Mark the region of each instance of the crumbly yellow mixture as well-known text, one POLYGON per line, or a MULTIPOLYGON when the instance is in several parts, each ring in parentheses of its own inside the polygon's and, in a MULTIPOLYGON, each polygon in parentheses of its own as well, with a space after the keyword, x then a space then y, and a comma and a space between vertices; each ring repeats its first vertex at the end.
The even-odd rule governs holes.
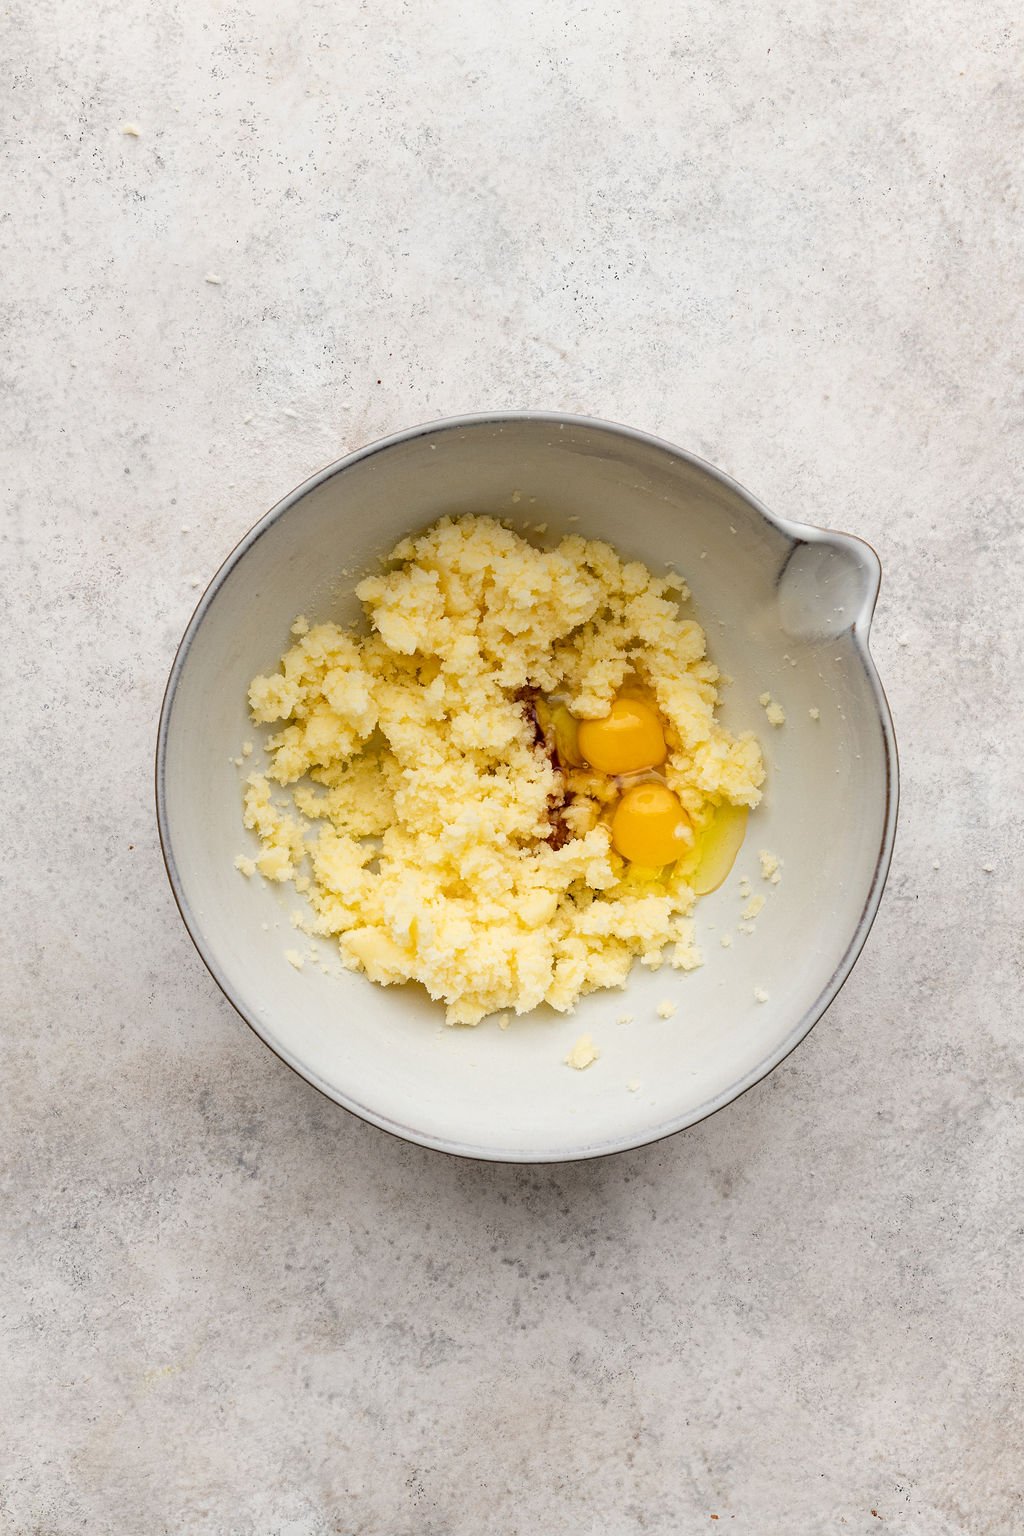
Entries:
POLYGON ((585 1034, 580 1036, 565 1059, 565 1064, 578 1071, 584 1070, 600 1058, 600 1052, 596 1049, 590 1036, 585 1034))
POLYGON ((773 884, 778 884, 781 880, 781 869, 782 861, 778 856, 769 850, 761 849, 758 855, 762 878, 773 884))
POLYGON ((770 724, 777 727, 785 724, 786 716, 781 704, 774 700, 769 692, 763 692, 758 699, 765 711, 770 724))
POLYGON ((678 611, 689 595, 680 576, 655 577, 641 562, 623 560, 610 545, 573 536, 542 550, 489 516, 447 518, 395 546, 384 570, 356 588, 370 624, 366 635, 299 619, 278 671, 254 678, 249 696, 253 722, 277 727, 266 743, 270 768, 249 774, 244 819, 262 844, 254 865, 270 881, 292 881, 311 903, 310 932, 337 938, 343 963, 384 985, 415 980, 446 1005, 448 1023, 473 1024, 499 1009, 525 1013, 543 1002, 567 1012, 585 991, 623 984, 634 960, 689 970, 700 963, 688 919, 696 898, 686 878, 686 860, 657 873, 629 866, 613 851, 603 807, 610 782, 584 768, 562 774, 537 740, 525 693, 559 695, 578 718, 602 718, 622 685, 640 686, 656 699, 670 752, 663 771, 698 832, 721 802, 755 806, 765 773, 754 735, 731 736, 715 719, 718 671, 706 657, 704 631, 678 611), (560 807, 562 847, 552 837, 552 807, 560 807))

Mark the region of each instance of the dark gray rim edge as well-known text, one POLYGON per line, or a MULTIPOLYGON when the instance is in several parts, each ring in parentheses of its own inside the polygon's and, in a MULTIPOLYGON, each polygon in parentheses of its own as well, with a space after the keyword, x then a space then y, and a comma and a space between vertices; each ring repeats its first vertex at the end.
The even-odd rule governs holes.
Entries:
MULTIPOLYGON (((204 944, 200 928, 185 897, 172 848, 166 809, 165 780, 166 745, 178 683, 193 641, 212 602, 226 578, 261 535, 302 497, 351 465, 402 442, 443 431, 526 420, 546 422, 554 426, 581 426, 644 443, 697 467, 741 498, 771 525, 793 540, 843 538, 865 546, 859 537, 793 521, 773 513, 728 474, 698 456, 650 433, 605 420, 545 411, 510 411, 464 415, 421 424, 375 441, 320 469, 280 500, 252 526, 224 560, 203 593, 187 625, 171 666, 162 702, 155 753, 155 793, 159 841, 170 886, 183 923, 203 963, 227 1001, 258 1038, 281 1061, 332 1102, 396 1138, 464 1159, 517 1164, 555 1164, 611 1156, 664 1140, 714 1115, 769 1076, 790 1054, 826 1012, 849 977, 875 921, 892 858, 899 804, 898 750, 889 704, 869 650, 869 632, 875 599, 850 629, 875 702, 884 745, 886 806, 883 835, 867 897, 849 943, 826 986, 777 1049, 731 1087, 683 1117, 638 1136, 576 1150, 539 1155, 513 1149, 493 1151, 435 1138, 392 1120, 338 1092, 290 1056, 287 1050, 267 1037, 241 1005, 204 944)), ((882 562, 872 548, 880 573, 882 562)))

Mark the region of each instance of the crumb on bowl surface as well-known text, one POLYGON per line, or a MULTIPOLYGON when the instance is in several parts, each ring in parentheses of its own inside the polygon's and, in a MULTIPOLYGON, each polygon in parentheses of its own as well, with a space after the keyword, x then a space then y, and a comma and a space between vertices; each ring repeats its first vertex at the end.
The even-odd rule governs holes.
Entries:
POLYGON ((396 546, 382 570, 356 587, 369 623, 365 634, 299 618, 277 672, 254 677, 248 698, 254 724, 275 727, 265 744, 270 766, 248 774, 243 817, 260 842, 254 869, 270 881, 293 882, 312 908, 307 932, 337 940, 343 964, 384 985, 415 980, 445 1005, 448 1023, 472 1024, 497 1011, 528 1012, 543 1002, 567 1013, 585 992, 623 984, 634 961, 689 970, 700 964, 691 926, 702 840, 721 807, 756 807, 765 771, 754 734, 731 735, 716 719, 719 673, 707 656, 704 631, 679 611, 689 594, 679 576, 655 576, 639 561, 624 561, 610 545, 573 535, 541 550, 490 516, 446 518, 396 546), (646 697, 663 723, 667 755, 657 774, 680 805, 687 839, 664 868, 644 868, 617 853, 608 813, 623 784, 557 752, 539 727, 539 700, 556 700, 573 721, 604 721, 622 690, 646 697))
POLYGON ((565 1064, 578 1071, 583 1071, 599 1059, 601 1053, 594 1045, 590 1035, 584 1034, 578 1038, 565 1059, 565 1064))
POLYGON ((770 692, 764 692, 759 696, 759 701, 765 711, 769 723, 777 727, 784 725, 786 718, 785 713, 778 701, 774 700, 770 692))

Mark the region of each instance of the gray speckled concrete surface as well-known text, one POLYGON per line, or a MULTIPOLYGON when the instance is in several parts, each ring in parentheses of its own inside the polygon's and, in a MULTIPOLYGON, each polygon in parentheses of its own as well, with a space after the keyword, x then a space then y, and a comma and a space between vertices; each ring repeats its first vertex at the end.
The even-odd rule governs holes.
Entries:
POLYGON ((1022 1352, 1021 589, 1022 584, 1021 35, 1011 3, 756 7, 725 3, 363 4, 9 1, 2 9, 6 159, 0 210, 4 639, 3 1213, 0 1528, 20 1536, 186 1532, 201 1536, 469 1536, 897 1531, 915 1536, 1010 1536, 1024 1529, 1022 1352), (519 405, 587 411, 655 430, 712 458, 782 512, 863 533, 887 567, 874 644, 901 738, 905 806, 889 892, 861 963, 824 1022, 772 1077, 712 1121, 665 1144, 599 1164, 531 1170, 461 1164, 396 1143, 326 1103, 260 1046, 214 989, 179 923, 159 860, 150 764, 163 679, 200 584, 266 505, 320 464, 389 429, 451 412, 519 405))

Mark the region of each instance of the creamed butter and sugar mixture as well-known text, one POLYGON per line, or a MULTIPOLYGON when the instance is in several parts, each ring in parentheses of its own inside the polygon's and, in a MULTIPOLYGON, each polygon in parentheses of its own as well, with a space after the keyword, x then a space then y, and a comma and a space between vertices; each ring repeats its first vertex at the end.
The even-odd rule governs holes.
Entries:
POLYGON ((567 1012, 585 991, 623 984, 633 962, 690 969, 701 962, 690 931, 703 838, 723 807, 754 807, 765 775, 754 735, 731 736, 716 720, 718 671, 707 657, 703 629, 679 611, 689 595, 680 576, 657 576, 604 543, 570 536, 551 549, 538 548, 491 516, 447 517, 395 546, 383 570, 357 586, 369 625, 365 634, 300 619, 277 671, 254 679, 248 694, 254 723, 274 727, 265 744, 270 766, 247 777, 243 816, 260 841, 254 867, 270 881, 293 882, 310 904, 309 931, 337 939, 343 963, 384 985, 414 980, 445 1005, 449 1024, 472 1024, 499 1010, 529 1011, 543 1002, 567 1012), (632 777, 608 773, 597 723, 612 721, 615 708, 638 742, 660 731, 660 759, 632 777), (638 861, 663 856, 655 822, 641 819, 649 803, 674 841, 667 864, 638 861))

